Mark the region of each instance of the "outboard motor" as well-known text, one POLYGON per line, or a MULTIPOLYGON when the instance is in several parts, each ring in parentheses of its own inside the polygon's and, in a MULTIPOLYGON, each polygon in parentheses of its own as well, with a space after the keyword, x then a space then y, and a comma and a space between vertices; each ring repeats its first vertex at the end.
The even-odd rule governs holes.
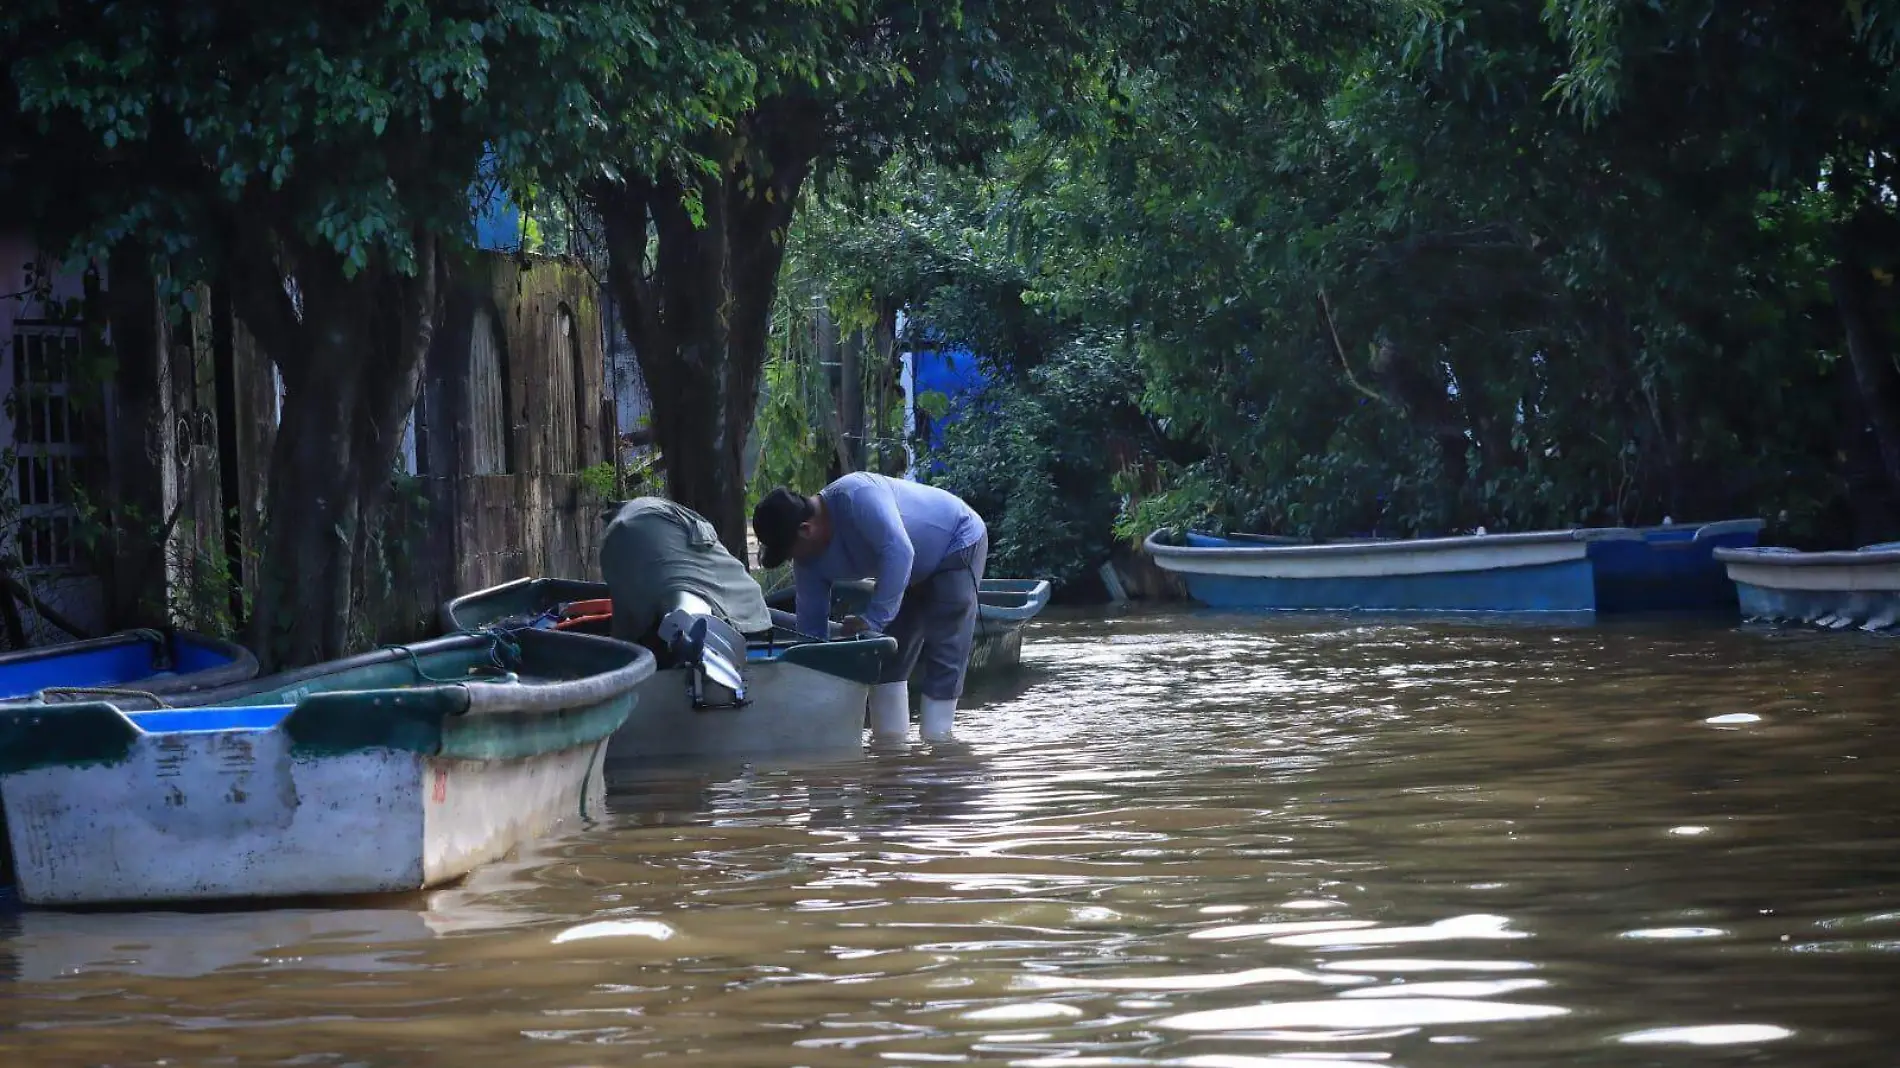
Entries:
POLYGON ((666 596, 657 638, 667 647, 675 666, 686 670, 689 697, 695 708, 722 708, 747 704, 744 670, 747 644, 744 636, 714 613, 711 605, 697 595, 683 591, 673 591, 666 596))

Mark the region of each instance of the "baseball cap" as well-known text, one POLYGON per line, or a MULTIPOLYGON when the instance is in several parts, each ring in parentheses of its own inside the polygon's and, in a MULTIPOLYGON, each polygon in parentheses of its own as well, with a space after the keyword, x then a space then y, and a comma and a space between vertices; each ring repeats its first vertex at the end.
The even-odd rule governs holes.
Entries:
POLYGON ((814 509, 809 500, 782 485, 768 492, 754 508, 752 518, 753 531, 761 547, 760 565, 768 570, 784 563, 796 541, 799 526, 812 517, 814 509))

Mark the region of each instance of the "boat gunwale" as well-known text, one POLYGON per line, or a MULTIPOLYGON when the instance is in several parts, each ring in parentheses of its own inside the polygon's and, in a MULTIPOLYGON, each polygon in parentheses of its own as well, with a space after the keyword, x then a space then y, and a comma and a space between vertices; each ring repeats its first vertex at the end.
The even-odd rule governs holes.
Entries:
POLYGON ((1699 523, 1667 524, 1639 527, 1582 527, 1542 531, 1506 532, 1424 538, 1353 538, 1314 542, 1276 535, 1225 535, 1222 540, 1250 542, 1220 546, 1175 545, 1159 540, 1166 530, 1156 530, 1144 539, 1144 548, 1158 560, 1165 555, 1181 559, 1313 558, 1399 554, 1422 551, 1431 552, 1476 547, 1502 547, 1582 541, 1590 543, 1647 541, 1647 534, 1694 529, 1691 544, 1736 534, 1757 533, 1767 526, 1762 518, 1740 518, 1699 523))
POLYGON ((985 579, 979 584, 978 619, 988 622, 1021 625, 1035 618, 1049 603, 1052 593, 1052 585, 1047 579, 985 579), (987 604, 982 601, 983 587, 993 582, 1000 584, 991 592, 1022 596, 1026 599, 1021 606, 1008 606, 987 604), (1022 584, 1019 588, 1002 587, 1001 583, 1022 584))
POLYGON ((629 663, 575 678, 536 680, 528 683, 491 680, 423 680, 414 686, 309 691, 286 703, 251 700, 264 693, 292 691, 300 684, 330 676, 470 649, 495 641, 499 634, 459 633, 415 643, 392 646, 190 693, 189 705, 156 705, 134 693, 106 695, 85 703, 105 704, 123 713, 254 706, 283 703, 296 707, 312 699, 338 700, 396 693, 417 701, 448 698, 456 714, 487 714, 548 711, 609 700, 631 690, 655 672, 657 665, 650 650, 594 635, 530 631, 507 635, 508 640, 521 642, 525 633, 534 634, 526 643, 578 642, 619 658, 630 648, 638 651, 629 663))
MULTIPOLYGON (((1759 518, 1741 518, 1698 523, 1682 523, 1662 524, 1634 527, 1615 527, 1577 528, 1585 532, 1614 531, 1630 531, 1646 542, 1648 535, 1694 529, 1694 537, 1675 545, 1682 546, 1698 544, 1721 537, 1739 534, 1759 534, 1766 526, 1766 520, 1759 518)), ((1674 547, 1669 545, 1659 546, 1652 545, 1652 548, 1663 549, 1674 547)), ((1610 540, 1627 540, 1619 538, 1610 540)))
POLYGON ((1846 567, 1891 567, 1900 564, 1900 549, 1864 549, 1809 552, 1776 546, 1760 546, 1743 548, 1716 548, 1713 557, 1721 563, 1774 568, 1846 567))
POLYGON ((472 607, 479 601, 526 590, 538 602, 540 590, 555 587, 606 597, 608 588, 605 582, 593 580, 560 578, 543 576, 529 576, 468 592, 444 601, 438 611, 438 623, 447 634, 467 633, 498 625, 501 619, 488 623, 472 624, 462 622, 459 617, 462 609, 472 607))
POLYGON ((1576 528, 1568 530, 1521 532, 1408 539, 1213 547, 1178 546, 1159 541, 1162 530, 1149 534, 1143 547, 1160 563, 1166 560, 1185 562, 1196 560, 1227 561, 1272 558, 1284 559, 1343 558, 1444 552, 1475 548, 1502 548, 1584 542, 1641 540, 1641 535, 1629 528, 1576 528))

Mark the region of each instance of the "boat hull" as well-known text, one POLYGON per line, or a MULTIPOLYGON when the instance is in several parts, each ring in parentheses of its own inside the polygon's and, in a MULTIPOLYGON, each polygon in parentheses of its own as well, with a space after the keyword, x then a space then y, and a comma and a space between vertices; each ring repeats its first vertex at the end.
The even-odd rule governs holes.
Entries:
POLYGON ((417 890, 449 882, 529 841, 598 812, 604 743, 598 741, 522 759, 493 761, 447 759, 388 749, 300 757, 283 731, 143 735, 116 767, 47 767, 0 779, 21 899, 28 904, 47 905, 343 895, 417 890))
POLYGON ((686 760, 756 759, 780 755, 856 751, 861 749, 872 680, 849 678, 793 663, 766 662, 747 665, 749 704, 735 708, 694 708, 688 696, 685 675, 679 669, 661 670, 640 687, 637 708, 612 739, 607 756, 611 765, 686 760))
POLYGON ((1736 586, 1743 618, 1766 622, 1811 624, 1830 629, 1858 628, 1873 631, 1900 629, 1900 548, 1882 546, 1854 551, 1806 553, 1774 548, 1722 550, 1715 554, 1736 586))
POLYGON ((1007 670, 1019 666, 1022 658, 1023 634, 1022 623, 978 632, 973 638, 968 669, 972 674, 1007 670))
POLYGON ((1288 611, 1424 612, 1589 615, 1597 609, 1588 542, 1576 531, 1434 539, 1283 545, 1235 544, 1183 547, 1163 544, 1151 535, 1147 548, 1160 567, 1181 574, 1193 599, 1211 607, 1288 611))
POLYGON ((535 633, 501 637, 460 636, 385 650, 195 695, 190 708, 158 707, 133 695, 77 703, 0 705, 0 795, 20 896, 26 903, 60 905, 341 895, 422 889, 451 881, 570 820, 588 818, 598 809, 607 739, 624 723, 655 663, 647 650, 592 636, 535 633))
POLYGON ((1589 552, 1595 571, 1597 611, 1607 613, 1694 611, 1736 611, 1738 594, 1722 563, 1713 558, 1715 550, 1753 547, 1764 524, 1759 518, 1693 525, 1689 524, 1636 529, 1640 541, 1625 538, 1593 541, 1589 552))
POLYGON ((1169 545, 1151 535, 1146 547, 1160 567, 1181 574, 1193 598, 1214 607, 1276 610, 1468 613, 1581 616, 1609 613, 1733 609, 1736 593, 1713 554, 1720 548, 1753 545, 1764 523, 1757 518, 1639 528, 1597 528, 1420 539, 1357 539, 1319 543, 1263 538, 1229 539, 1190 534, 1183 545, 1169 545))
MULTIPOLYGON (((613 765, 764 759, 783 755, 861 751, 868 696, 885 663, 897 650, 888 636, 823 642, 802 641, 751 647, 744 670, 749 702, 735 708, 695 708, 687 693, 687 676, 680 668, 662 670, 640 685, 635 709, 611 741, 606 759, 613 765)), ((566 601, 607 597, 606 584, 562 579, 526 579, 459 597, 442 607, 443 626, 457 629, 530 627, 550 609, 566 601)))
POLYGON ((1254 608, 1287 611, 1438 612, 1471 613, 1589 615, 1596 609, 1593 573, 1587 561, 1573 560, 1469 572, 1368 577, 1307 578, 1184 575, 1191 598, 1215 608, 1254 608))

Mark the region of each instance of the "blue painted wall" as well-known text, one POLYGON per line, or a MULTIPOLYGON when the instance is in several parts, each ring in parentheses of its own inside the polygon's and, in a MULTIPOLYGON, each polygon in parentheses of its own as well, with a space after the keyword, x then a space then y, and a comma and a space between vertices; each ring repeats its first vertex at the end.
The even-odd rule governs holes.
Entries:
POLYGON ((988 384, 988 379, 982 370, 974 353, 963 346, 913 352, 913 389, 916 396, 931 392, 940 393, 950 398, 952 407, 944 419, 931 421, 928 443, 932 448, 941 444, 943 426, 956 421, 968 413, 972 402, 988 384))
POLYGON ((470 190, 471 206, 475 219, 477 247, 484 251, 519 252, 522 242, 520 210, 507 195, 499 180, 499 159, 493 152, 485 154, 479 166, 477 177, 470 190))

